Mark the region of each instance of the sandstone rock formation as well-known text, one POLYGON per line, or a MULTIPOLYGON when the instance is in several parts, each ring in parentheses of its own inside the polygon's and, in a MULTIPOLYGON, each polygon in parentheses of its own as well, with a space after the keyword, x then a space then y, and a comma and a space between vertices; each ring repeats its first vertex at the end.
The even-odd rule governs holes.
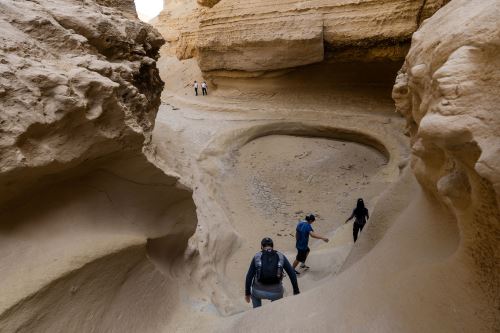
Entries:
POLYGON ((202 5, 203 6, 212 7, 217 4, 220 0, 198 0, 198 4, 202 5))
POLYGON ((48 0, 26 1, 7 0, 0 3, 0 188, 0 332, 229 332, 280 331, 315 332, 490 332, 500 330, 498 260, 499 216, 498 104, 500 7, 496 0, 359 1, 165 0, 166 9, 154 22, 167 42, 157 57, 163 40, 153 28, 137 21, 132 0, 48 0), (252 311, 243 299, 243 278, 262 237, 271 236, 290 260, 295 256, 294 225, 306 212, 319 215, 314 229, 330 238, 329 244, 311 241, 310 270, 299 278, 301 292, 252 311), (358 197, 364 197, 372 215, 357 243, 352 242, 352 226, 344 223, 358 197), (192 81, 209 78, 209 96, 193 96, 192 81))
POLYGON ((123 17, 117 9, 96 4, 76 1, 64 4, 51 1, 39 4, 24 2, 2 2, 2 20, 1 79, 2 109, 1 120, 3 133, 0 144, 1 149, 0 182, 3 187, 2 200, 22 190, 22 184, 35 179, 40 180, 41 175, 63 170, 85 160, 134 146, 139 148, 152 129, 162 87, 155 64, 159 48, 162 44, 162 37, 150 27, 123 17))
POLYGON ((138 321, 134 313, 144 310, 144 304, 156 303, 157 313, 148 311, 148 318, 155 317, 176 302, 175 282, 169 283, 168 270, 172 269, 178 251, 182 252, 197 223, 190 192, 176 187, 176 179, 167 176, 148 161, 142 150, 149 142, 163 86, 155 63, 164 40, 153 28, 137 21, 133 1, 9 1, 0 2, 0 189, 0 332, 94 332, 153 331, 166 317, 138 321), (159 266, 168 274, 159 274, 159 266), (162 293, 171 297, 156 297, 162 293))
POLYGON ((235 70, 248 72, 267 71, 293 67, 319 62, 325 59, 333 61, 348 61, 399 60, 403 58, 407 51, 411 35, 422 21, 447 2, 447 0, 421 1, 412 0, 356 1, 273 1, 255 0, 251 1, 228 0, 219 2, 209 1, 198 1, 203 5, 210 7, 194 7, 186 1, 172 2, 166 0, 164 12, 158 17, 156 25, 169 42, 174 44, 177 56, 181 59, 196 57, 202 71, 224 71, 235 70))
POLYGON ((480 5, 457 0, 438 13, 413 36, 411 49, 396 82, 393 94, 398 111, 406 117, 413 150, 412 167, 416 177, 432 199, 437 200, 451 212, 460 231, 460 241, 454 260, 464 264, 491 305, 496 310, 486 322, 491 323, 491 319, 496 318, 496 329, 500 328, 500 271, 498 267, 500 256, 499 242, 500 238, 500 138, 497 133, 500 126, 499 104, 500 100, 500 40, 499 29, 500 3, 496 1, 483 1, 480 5))
POLYGON ((407 118, 412 147, 411 168, 419 184, 409 180, 413 175, 407 174, 380 199, 388 207, 400 193, 413 193, 411 198, 402 198, 407 204, 396 203, 397 214, 389 214, 381 231, 376 222, 369 224, 363 239, 352 252, 363 252, 337 276, 326 284, 299 297, 294 297, 279 306, 273 304, 264 311, 274 313, 270 319, 260 310, 247 313, 229 328, 256 331, 255 322, 272 330, 281 330, 292 325, 298 331, 363 331, 408 332, 428 331, 451 332, 463 331, 494 332, 500 329, 498 260, 499 256, 498 165, 498 126, 499 32, 498 21, 500 7, 497 1, 474 2, 455 0, 439 11, 414 34, 411 48, 395 85, 393 94, 399 112, 407 118), (305 309, 309 312, 308 319, 282 323, 273 319, 280 316, 298 317, 305 309))
MULTIPOLYGON (((214 290, 214 295, 235 289, 231 281, 242 277, 259 238, 265 234, 276 238, 281 250, 294 246, 282 232, 291 228, 288 224, 286 201, 279 197, 280 185, 293 192, 298 189, 288 184, 304 181, 301 177, 282 184, 277 178, 266 187, 253 178, 247 184, 238 169, 242 159, 247 159, 251 173, 274 165, 256 155, 244 156, 245 152, 269 135, 329 136, 355 142, 365 135, 380 142, 388 151, 389 165, 383 168, 385 191, 370 197, 372 218, 340 269, 349 229, 335 224, 331 245, 313 244, 310 262, 317 269, 299 280, 304 292, 258 309, 221 319, 214 317, 203 328, 212 331, 283 331, 346 332, 359 331, 404 332, 436 331, 443 332, 470 331, 489 332, 498 330, 498 228, 498 197, 495 188, 497 138, 494 133, 498 120, 495 114, 497 78, 498 5, 494 1, 480 2, 452 1, 425 22, 414 37, 413 44, 393 91, 397 109, 407 119, 410 142, 399 138, 404 131, 390 103, 385 103, 385 77, 395 78, 388 65, 369 57, 364 61, 339 64, 328 61, 282 73, 278 76, 233 75, 212 78, 215 87, 205 99, 191 97, 190 83, 205 74, 196 45, 199 34, 191 30, 179 39, 170 30, 166 38, 171 41, 159 63, 168 87, 153 140, 157 146, 157 157, 163 160, 166 169, 176 172, 193 188, 203 232, 196 232, 193 238, 199 243, 201 259, 210 263, 210 248, 227 261, 217 271, 234 278, 223 280, 224 288, 214 290), (261 199, 263 211, 280 211, 270 218, 272 226, 254 210, 248 208, 237 189, 256 186, 263 195, 248 196, 252 206, 261 199), (193 60, 175 61, 171 56, 180 51, 197 57, 198 64, 193 60), (413 149, 409 161, 397 143, 413 149), (214 233, 225 235, 223 244, 212 239, 214 233), (168 152, 168 145, 173 143, 183 151, 168 152), (443 117, 453 117, 453 122, 442 121, 443 117), (228 242, 237 236, 238 242, 228 242)), ((163 18, 176 27, 174 17, 192 18, 177 22, 184 26, 195 25, 230 2, 221 1, 210 9, 187 10, 181 15, 180 6, 167 8, 163 18)), ((339 204, 318 223, 321 232, 329 232, 325 223, 337 223, 345 206, 339 204)), ((327 209, 314 202, 308 202, 297 194, 298 198, 323 213, 327 209)), ((345 59, 360 59, 357 52, 348 52, 345 59)), ((281 143, 282 150, 272 156, 277 159, 288 147, 281 143)), ((309 164, 308 171, 316 177, 319 171, 309 164)), ((231 32, 229 20, 220 35, 231 32)), ((374 184, 380 181, 379 174, 369 179, 374 184)), ((348 186, 350 176, 340 173, 348 186)), ((332 181, 333 192, 342 187, 332 181)), ((193 312, 200 323, 204 318, 193 312)), ((230 61, 239 62, 235 54, 230 61)), ((246 57, 242 46, 241 60, 246 57)), ((279 165, 284 171, 291 166, 279 165)))

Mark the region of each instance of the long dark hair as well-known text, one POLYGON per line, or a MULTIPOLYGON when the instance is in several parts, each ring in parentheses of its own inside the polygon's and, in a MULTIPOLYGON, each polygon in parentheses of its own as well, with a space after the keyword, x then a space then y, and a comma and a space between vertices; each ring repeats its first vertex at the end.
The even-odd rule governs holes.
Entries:
POLYGON ((359 198, 357 201, 357 203, 356 208, 359 209, 364 209, 365 207, 364 202, 362 198, 359 198))
POLYGON ((356 215, 363 215, 365 212, 365 207, 364 202, 362 198, 359 198, 357 201, 356 207, 355 210, 354 209, 356 215))

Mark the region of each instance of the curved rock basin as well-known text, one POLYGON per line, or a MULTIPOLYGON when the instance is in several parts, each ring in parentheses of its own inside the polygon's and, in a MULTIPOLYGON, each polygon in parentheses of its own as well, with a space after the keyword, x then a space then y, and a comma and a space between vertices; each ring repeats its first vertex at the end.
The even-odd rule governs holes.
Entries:
MULTIPOLYGON (((347 251, 342 251, 337 258, 336 265, 340 264, 352 244, 351 225, 339 228, 350 214, 358 197, 363 197, 371 209, 377 197, 388 184, 378 175, 387 163, 386 157, 376 149, 359 143, 326 138, 285 135, 268 135, 251 141, 245 145, 234 155, 233 162, 234 167, 225 175, 223 183, 223 195, 231 223, 243 240, 243 245, 233 257, 234 261, 228 265, 228 275, 241 280, 241 272, 246 270, 247 260, 240 264, 237 258, 249 258, 259 249, 260 239, 265 236, 273 237, 276 248, 287 252, 290 262, 295 257, 295 226, 307 213, 313 213, 318 217, 312 228, 319 233, 332 238, 332 242, 327 244, 311 239, 312 259, 316 249, 331 249, 345 247, 347 251)), ((318 266, 311 271, 322 277, 335 271, 335 267, 325 267, 333 263, 329 262, 317 262, 318 266)))

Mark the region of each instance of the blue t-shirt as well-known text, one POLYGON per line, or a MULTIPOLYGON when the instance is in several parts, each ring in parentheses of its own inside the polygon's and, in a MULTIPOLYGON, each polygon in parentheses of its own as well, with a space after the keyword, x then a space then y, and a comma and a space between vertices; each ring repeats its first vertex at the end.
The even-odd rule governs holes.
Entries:
POLYGON ((300 221, 302 222, 299 222, 296 228, 296 248, 299 250, 305 250, 308 248, 309 234, 313 230, 311 224, 305 221, 300 221))

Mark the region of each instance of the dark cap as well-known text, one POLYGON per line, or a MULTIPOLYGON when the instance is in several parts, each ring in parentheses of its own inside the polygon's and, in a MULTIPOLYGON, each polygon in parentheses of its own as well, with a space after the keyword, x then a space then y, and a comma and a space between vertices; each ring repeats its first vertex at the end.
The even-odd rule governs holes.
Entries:
POLYGON ((273 240, 271 238, 267 237, 266 237, 262 239, 261 244, 262 247, 266 247, 268 246, 273 247, 273 240))

